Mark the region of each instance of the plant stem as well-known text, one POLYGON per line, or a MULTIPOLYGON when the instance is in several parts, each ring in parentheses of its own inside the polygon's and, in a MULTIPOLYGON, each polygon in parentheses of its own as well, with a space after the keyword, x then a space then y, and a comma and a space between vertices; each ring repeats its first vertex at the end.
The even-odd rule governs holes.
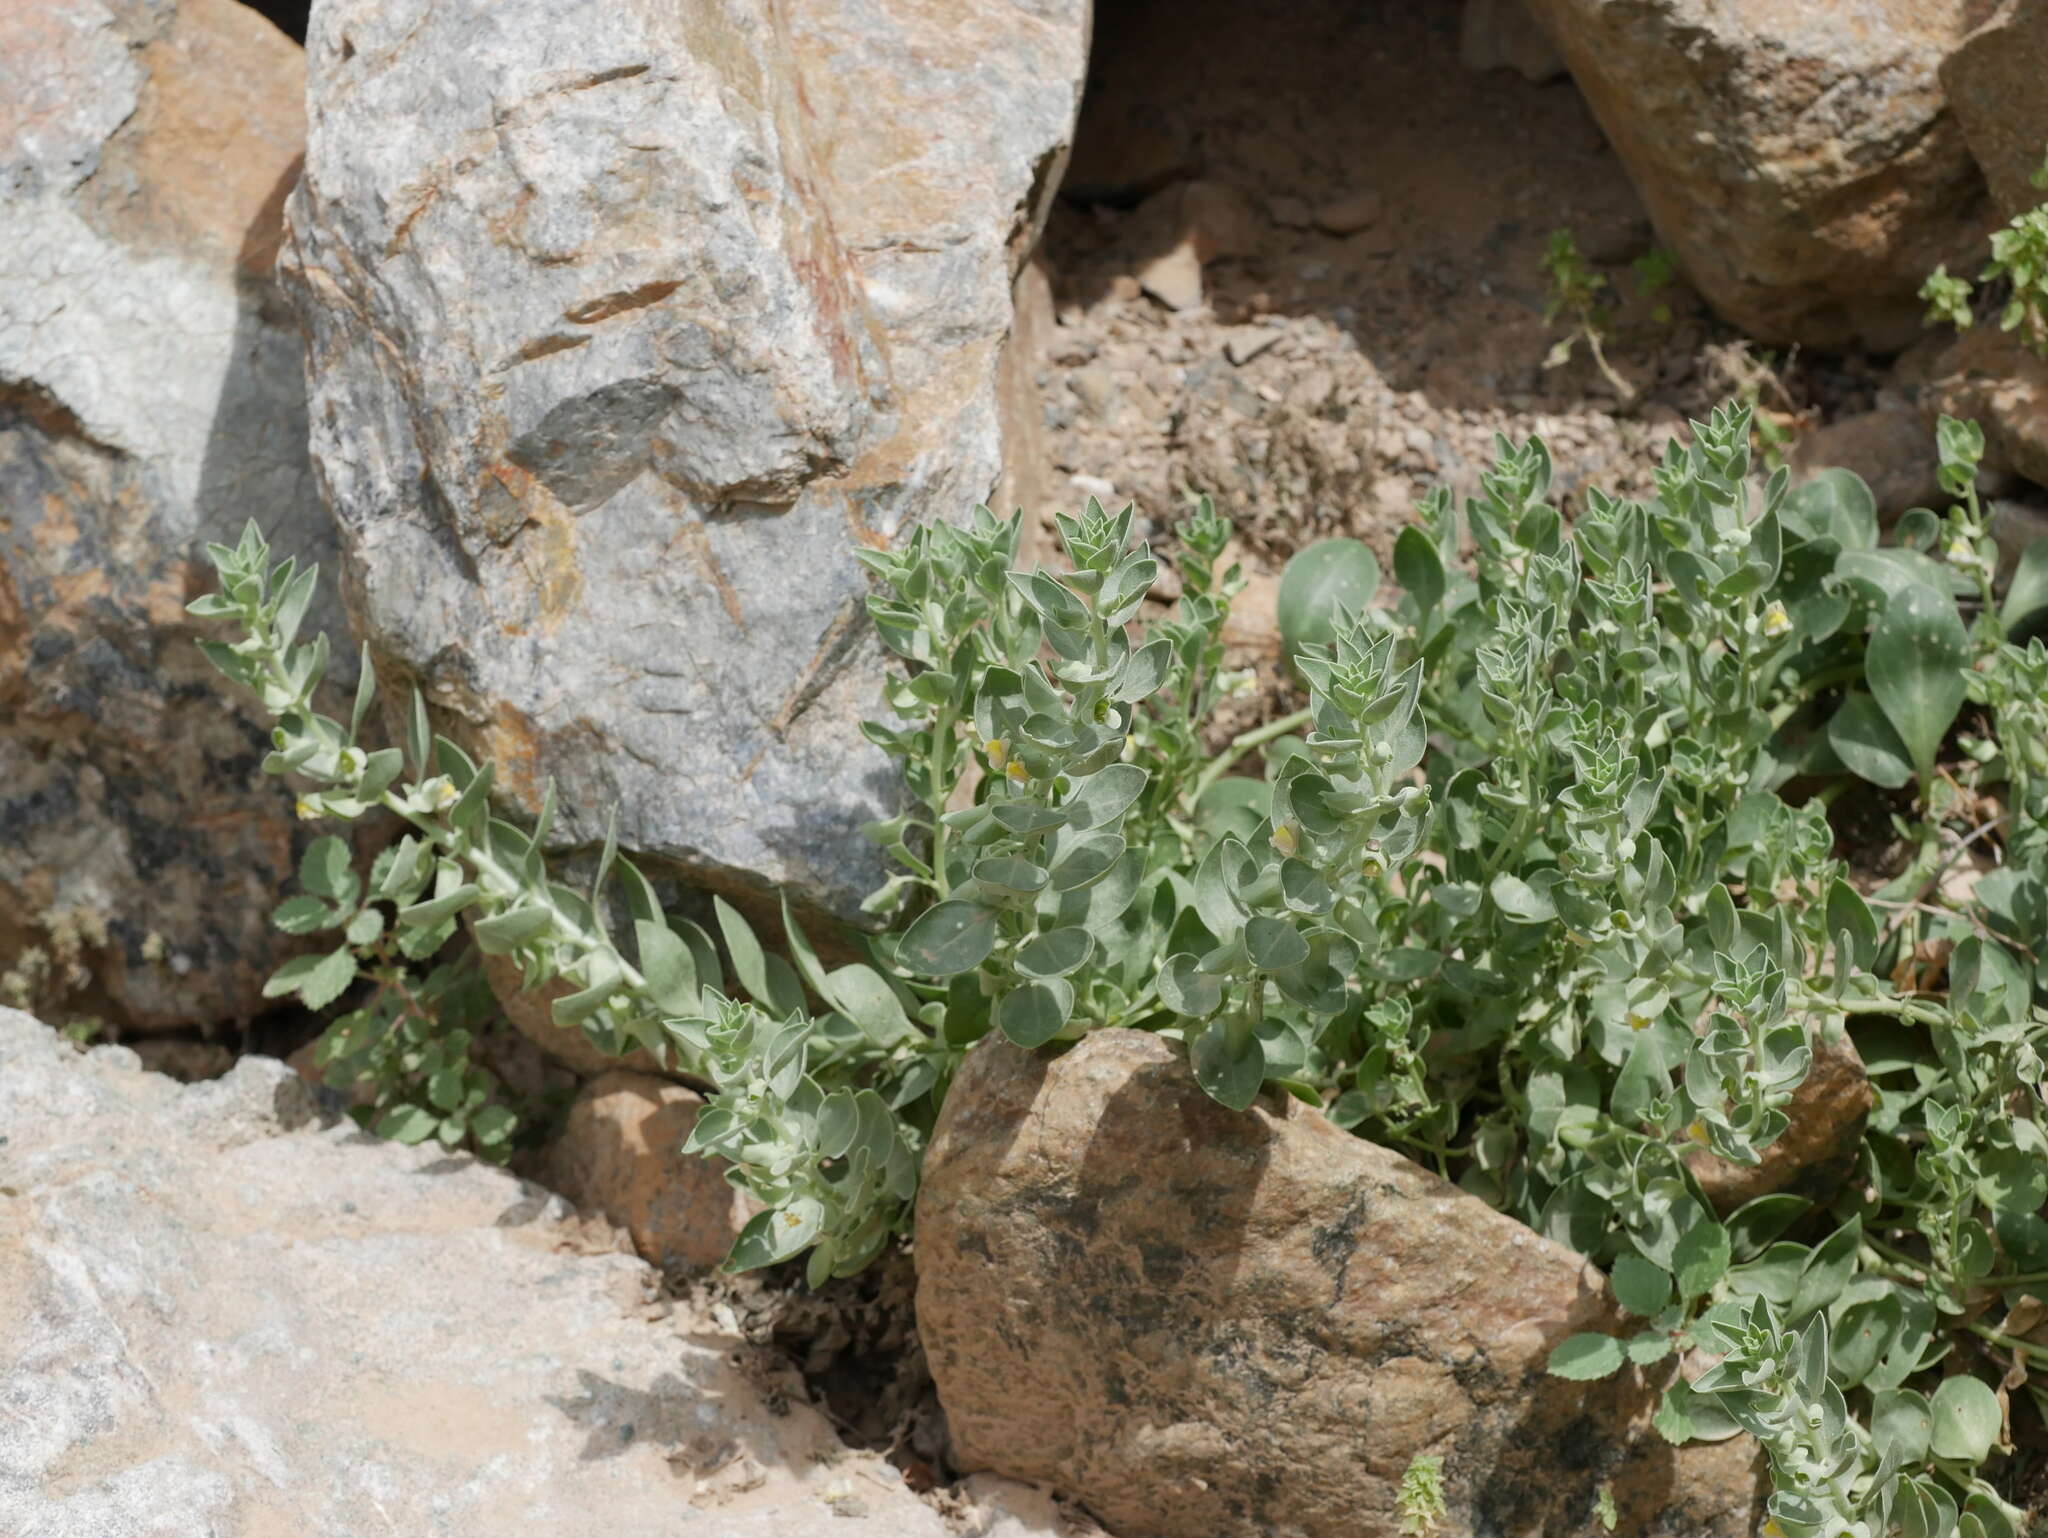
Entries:
POLYGON ((1236 736, 1206 767, 1195 782, 1189 804, 1195 804, 1209 788, 1250 751, 1310 723, 1313 712, 1305 708, 1236 736))

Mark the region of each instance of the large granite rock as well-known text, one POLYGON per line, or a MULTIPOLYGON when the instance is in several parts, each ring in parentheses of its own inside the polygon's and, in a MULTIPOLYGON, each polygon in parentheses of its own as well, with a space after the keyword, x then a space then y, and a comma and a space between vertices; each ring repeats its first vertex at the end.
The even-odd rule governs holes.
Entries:
MULTIPOLYGON (((292 794, 260 773, 266 723, 199 656, 183 604, 212 583, 202 541, 231 540, 253 515, 283 551, 327 559, 333 536, 309 473, 301 347, 271 279, 283 204, 304 138, 302 53, 257 13, 226 0, 111 5, 89 0, 0 5, 0 971, 15 973, 14 999, 146 1028, 250 1014, 283 943, 268 921, 306 836, 291 819, 292 794)), ((342 610, 330 600, 312 621, 338 627, 342 610)))
POLYGON ((1549 1349, 1571 1332, 1619 1329, 1620 1318, 1597 1269, 1394 1153, 1352 1137, 1294 1101, 1233 1114, 1201 1094, 1175 1045, 1143 1032, 1098 1031, 1054 1061, 991 1039, 971 1053, 950 1091, 927 1156, 915 1245, 920 1333, 962 1465, 1045 1482, 1077 1496, 1125 1538, 1339 1538, 1396 1532, 1395 1489, 1415 1454, 1441 1456, 1449 1509, 1441 1534, 1581 1535, 1594 1530, 1599 1485, 1610 1482, 1623 1533, 1747 1538, 1760 1515, 1753 1443, 1671 1447, 1646 1426, 1650 1396, 1633 1380, 1572 1385, 1544 1374, 1549 1349))
POLYGON ((1835 346, 1857 341, 1895 348, 1916 334, 1921 308, 1914 294, 1937 261, 1973 260, 1982 224, 1983 183, 1936 73, 1949 51, 1990 10, 1990 0, 1850 0, 1820 6, 1803 0, 1530 0, 1635 182, 1658 232, 1704 297, 1727 319, 1761 340, 1835 346))
POLYGON ((2048 75, 2048 0, 2002 0, 1994 17, 1965 40, 1942 64, 1940 76, 1952 110, 2002 212, 2009 218, 2048 201, 2048 190, 2032 185, 2048 151, 2048 92, 2041 88, 2048 75))
POLYGON ((710 1320, 656 1301, 652 1272, 631 1256, 593 1251, 559 1199, 483 1165, 315 1124, 306 1087, 279 1062, 246 1057, 227 1078, 190 1088, 142 1071, 123 1047, 80 1054, 30 1017, 0 1008, 0 1530, 13 1538, 198 1538, 233 1533, 332 1538, 391 1532, 411 1538, 669 1538, 947 1538, 951 1528, 876 1457, 845 1450, 814 1410, 768 1399, 743 1343, 710 1320))
POLYGON ((804 901, 850 914, 882 869, 856 831, 898 795, 887 763, 854 726, 875 708, 881 669, 854 549, 889 542, 917 518, 962 515, 995 484, 1002 449, 996 386, 1017 273, 1064 155, 1082 73, 1086 0, 1010 0, 940 13, 910 0, 819 0, 799 6, 621 0, 593 13, 543 0, 330 0, 313 14, 307 175, 290 208, 289 281, 310 330, 313 456, 344 535, 354 611, 380 654, 424 683, 440 724, 499 763, 503 791, 530 813, 551 774, 563 790, 559 842, 593 841, 616 805, 622 844, 704 885, 786 884, 804 901))

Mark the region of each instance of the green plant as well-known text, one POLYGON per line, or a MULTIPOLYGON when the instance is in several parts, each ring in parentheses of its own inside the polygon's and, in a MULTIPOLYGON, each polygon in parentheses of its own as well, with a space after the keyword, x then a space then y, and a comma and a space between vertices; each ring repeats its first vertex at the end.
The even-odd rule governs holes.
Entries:
POLYGON ((1672 284, 1677 276, 1676 260, 1667 249, 1654 247, 1631 261, 1631 269, 1635 276, 1637 297, 1654 302, 1650 313, 1652 321, 1659 325, 1670 325, 1674 317, 1670 303, 1655 298, 1672 284))
POLYGON ((858 1269, 904 1226, 922 1146, 962 1051, 992 1030, 1029 1049, 1124 1025, 1183 1041, 1204 1090, 1234 1107, 1276 1088, 1419 1160, 1607 1268, 1634 1333, 1564 1341, 1552 1370, 1585 1379, 1633 1366, 1665 1384, 1660 1424, 1676 1440, 1749 1428, 1772 1454, 1782 1531, 1836 1534, 1908 1510, 1919 1531, 2011 1538, 2013 1514, 1987 1482, 1977 1392, 1931 1381, 2002 1382, 2013 1361, 2048 1366, 2048 1348, 1984 1317, 1987 1291, 2015 1310, 2048 1271, 2038 939, 2048 928, 2048 648, 2015 640, 2041 617, 2020 581, 1998 606, 1971 481, 1979 439, 1948 423, 1941 444, 1956 510, 1909 521, 1906 546, 1880 548, 1866 490, 1839 472, 1799 489, 1750 480, 1750 413, 1726 409, 1667 451, 1649 504, 1589 492, 1570 529, 1550 499, 1551 461, 1541 441, 1505 442, 1462 512, 1439 490, 1395 543, 1393 601, 1353 551, 1305 552, 1290 592, 1308 708, 1205 752, 1202 728, 1223 690, 1221 626, 1238 574, 1217 569, 1229 528, 1205 502, 1180 528, 1182 596, 1170 613, 1147 612, 1158 561, 1131 543, 1132 511, 1060 518, 1067 571, 1016 572, 1017 519, 918 528, 899 551, 869 554, 877 630, 907 665, 867 735, 903 763, 910 809, 868 831, 901 868, 874 904, 909 914, 859 961, 830 970, 786 911, 787 963, 720 904, 720 939, 664 916, 646 879, 607 843, 587 894, 549 881, 531 835, 488 816, 489 772, 429 732, 416 695, 404 754, 358 747, 370 682, 346 731, 306 703, 322 652, 292 645, 310 577, 269 568, 259 538, 216 553, 227 591, 201 611, 240 619, 246 635, 215 658, 262 694, 280 723, 272 768, 310 776, 309 811, 344 817, 381 804, 412 829, 371 881, 401 927, 468 920, 478 945, 516 956, 528 982, 569 981, 555 1018, 613 1049, 646 1045, 714 1091, 689 1147, 722 1155, 767 1208, 739 1240, 735 1268, 809 1255, 813 1280, 858 1269), (1825 1205, 1781 1192, 1717 1213, 1699 1181, 1702 1158, 1754 1165, 1785 1129, 1816 1044, 1849 1024, 1883 1093, 1852 1179, 1825 1205), (1864 896, 1835 857, 1825 808, 1860 762, 1915 793, 1916 883, 1973 841, 2005 861, 1962 906, 1864 896), (1947 990, 1885 982, 1888 958, 1947 925, 1947 990), (1896 1425, 1920 1402, 1959 1423, 1923 1447, 1896 1425), (1955 785, 2006 810, 1964 836, 1955 785), (634 960, 613 944, 606 877, 616 877, 634 960), (1694 1351, 1723 1364, 1689 1385, 1676 1364, 1694 1351), (1966 699, 1976 733, 1949 745, 1966 699))
POLYGON ((333 1020, 315 1044, 314 1061, 329 1085, 369 1091, 369 1103, 352 1109, 355 1119, 381 1136, 411 1145, 436 1138, 445 1148, 469 1146, 494 1163, 509 1158, 519 1120, 500 1082, 473 1058, 473 1035, 491 1016, 493 998, 469 949, 419 975, 418 965, 442 950, 454 932, 453 922, 409 923, 392 930, 386 907, 369 896, 387 890, 399 849, 387 849, 373 863, 367 884, 352 870, 348 845, 327 835, 309 845, 299 867, 303 894, 287 899, 272 916, 279 929, 299 936, 341 930, 337 949, 290 959, 265 985, 266 997, 293 996, 315 1013, 328 1008, 362 977, 371 984, 362 1003, 333 1020))
POLYGON ((811 1250, 813 1279, 860 1269, 899 1224, 920 1145, 912 1104, 935 1084, 923 1029, 893 1020, 888 985, 862 967, 812 975, 846 1007, 812 1020, 789 963, 764 953, 740 917, 721 902, 716 909, 745 1003, 725 996, 726 979, 711 938, 689 920, 666 918, 651 883, 608 837, 584 890, 551 880, 540 852, 554 815, 551 785, 535 828, 525 832, 490 813, 492 770, 433 732, 417 689, 404 718, 404 748, 371 749, 361 741, 377 686, 367 649, 347 726, 312 707, 328 659, 326 638, 296 642, 317 576, 289 559, 273 569, 267 544, 252 521, 235 547, 208 546, 223 587, 190 605, 196 615, 237 621, 241 639, 200 643, 223 674, 255 692, 275 723, 265 771, 307 781, 300 816, 349 822, 377 809, 397 816, 407 830, 359 884, 337 839, 316 841, 301 873, 308 892, 280 908, 279 921, 307 932, 342 928, 340 947, 289 962, 267 987, 319 1010, 340 996, 370 962, 372 1001, 334 1025, 321 1050, 326 1062, 363 1061, 384 1100, 374 1124, 396 1137, 469 1136, 486 1154, 501 1154, 513 1129, 478 1077, 447 1008, 464 974, 438 972, 416 993, 396 971, 387 942, 407 961, 433 956, 464 923, 477 950, 510 959, 527 986, 565 985, 551 1015, 611 1054, 642 1047, 718 1089, 693 1134, 693 1147, 732 1154, 734 1177, 767 1205, 739 1238, 734 1265, 760 1265, 811 1250), (614 920, 632 936, 633 960, 614 941, 614 920))
POLYGON ((1405 1538, 1426 1538, 1440 1527, 1447 1510, 1442 1481, 1443 1458, 1419 1453, 1412 1457, 1404 1471, 1396 1491, 1396 1510, 1399 1521, 1398 1531, 1405 1538))
POLYGON ((1635 389, 1608 362, 1603 343, 1613 316, 1601 297, 1609 282, 1586 262, 1569 227, 1553 231, 1540 264, 1550 280, 1543 313, 1547 323, 1567 319, 1571 330, 1551 347, 1544 364, 1546 369, 1560 367, 1569 362, 1577 343, 1583 340, 1598 370, 1624 402, 1634 397, 1635 389))
MULTIPOLYGON (((1990 236, 1990 257, 1976 278, 1976 285, 2001 284, 2008 290, 1998 318, 2001 331, 2016 332, 2025 346, 2048 358, 2048 203, 2017 215, 1990 236)), ((1923 284, 1918 295, 1928 306, 1926 317, 1929 324, 1946 323, 1960 330, 1973 325, 1975 287, 1969 279, 1949 274, 1944 263, 1936 267, 1923 284)), ((2048 156, 2028 180, 2036 189, 2048 191, 2048 156)))

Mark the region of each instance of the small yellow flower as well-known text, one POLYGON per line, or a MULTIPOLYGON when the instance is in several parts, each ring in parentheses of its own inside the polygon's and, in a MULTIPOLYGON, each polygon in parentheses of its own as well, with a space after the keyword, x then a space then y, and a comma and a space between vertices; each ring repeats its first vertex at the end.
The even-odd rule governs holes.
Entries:
POLYGON ((1271 836, 1271 842, 1275 849, 1285 857, 1291 857, 1297 853, 1299 846, 1299 838, 1297 832, 1291 823, 1281 822, 1275 824, 1271 836))
POLYGON ((984 745, 984 751, 989 761, 991 768, 998 772, 1003 772, 1009 760, 1009 747, 1005 739, 999 737, 988 740, 984 745))
POLYGON ((1762 629, 1765 636, 1774 639, 1788 633, 1793 627, 1793 622, 1783 602, 1774 600, 1768 607, 1763 617, 1762 629))
POLYGON ((321 815, 319 808, 308 798, 304 796, 296 798, 295 807, 296 816, 301 820, 318 820, 321 815))
POLYGON ((1014 783, 1021 784, 1028 783, 1031 778, 1031 773, 1022 762, 1012 760, 1008 762, 1003 772, 1008 779, 1014 783))
POLYGON ((1710 1140, 1708 1130, 1704 1122, 1696 1120, 1687 1129, 1688 1136, 1698 1143, 1705 1144, 1710 1140))
POLYGON ((1976 564, 1977 556, 1975 551, 1964 537, 1958 535, 1950 540, 1945 552, 1949 561, 1958 565, 1968 567, 1976 564))
POLYGON ((1640 1031, 1647 1028, 1653 1023, 1651 1017, 1632 1011, 1627 1016, 1627 1023, 1633 1031, 1640 1031))
POLYGON ((1784 1531, 1774 1516, 1766 1521, 1761 1530, 1763 1538, 1786 1538, 1784 1531))

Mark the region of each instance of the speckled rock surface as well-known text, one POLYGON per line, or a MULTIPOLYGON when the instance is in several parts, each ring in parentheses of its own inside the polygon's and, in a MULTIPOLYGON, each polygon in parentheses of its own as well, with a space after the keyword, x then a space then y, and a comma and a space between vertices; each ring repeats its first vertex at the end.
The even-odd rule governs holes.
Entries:
POLYGON ((996 392, 1012 290, 1064 153, 1081 82, 1086 0, 1016 0, 943 11, 909 0, 831 0, 786 7, 623 0, 591 15, 547 0, 333 0, 314 11, 307 176, 291 205, 287 278, 310 330, 313 456, 343 529, 354 607, 377 649, 425 684, 441 725, 499 763, 499 787, 532 812, 548 775, 561 783, 561 842, 595 841, 616 805, 622 845, 703 884, 784 884, 801 900, 850 915, 882 875, 881 856, 856 833, 899 795, 887 761, 855 731, 882 677, 855 548, 889 542, 917 518, 963 515, 994 486, 1002 450, 996 392))
POLYGON ((1937 76, 1944 57, 1992 9, 1992 0, 1845 0, 1820 6, 1800 0, 1530 0, 1644 199, 1660 237, 1720 315, 1763 341, 1900 347, 1919 331, 1917 287, 1936 261, 1975 257, 1985 186, 1937 76))
MULTIPOLYGON (((258 14, 228 0, 109 5, 93 0, 0 4, 0 812, 0 973, 33 948, 49 960, 15 997, 144 1029, 247 1015, 285 942, 267 920, 309 832, 292 822, 290 792, 260 773, 265 727, 197 652, 183 605, 212 583, 202 542, 231 539, 253 515, 285 552, 332 561, 332 526, 316 495, 307 454, 301 347, 271 277, 282 212, 304 137, 302 52, 258 14)), ((335 629, 343 618, 331 591, 310 622, 335 629)), ((338 634, 341 676, 352 675, 352 648, 338 634)))
POLYGON ((1449 1508, 1441 1533, 1579 1535, 1593 1529, 1597 1485, 1611 1481, 1624 1533, 1743 1538, 1758 1517, 1753 1444, 1672 1448, 1646 1426, 1649 1396, 1632 1381, 1569 1385, 1542 1372, 1550 1347, 1570 1333, 1619 1324, 1596 1269, 1395 1154, 1350 1136, 1294 1102, 1232 1114, 1201 1094, 1172 1043, 1148 1034, 1110 1029, 1051 1061, 992 1040, 974 1050, 952 1087, 927 1157, 916 1241, 919 1328, 962 1465, 1044 1482, 1076 1496, 1125 1538, 1339 1538, 1396 1531, 1395 1488, 1414 1454, 1441 1455, 1449 1508))
POLYGON ((1954 114, 2002 212, 2009 218, 2048 200, 2048 192, 2030 182, 2048 152, 2048 96, 2040 86, 2048 76, 2048 0, 2001 0, 1994 16, 1951 53, 1941 67, 1941 80, 1954 114))
POLYGON ((952 1529, 877 1458, 846 1452, 814 1411, 768 1398, 738 1339, 655 1298, 651 1271, 629 1255, 590 1252, 562 1201, 490 1167, 315 1124, 307 1089, 280 1062, 245 1057, 226 1078, 190 1088, 142 1071, 123 1047, 79 1054, 31 1017, 0 1009, 0 1530, 13 1538, 357 1538, 383 1532, 414 1538, 670 1538, 944 1538, 952 1529))

